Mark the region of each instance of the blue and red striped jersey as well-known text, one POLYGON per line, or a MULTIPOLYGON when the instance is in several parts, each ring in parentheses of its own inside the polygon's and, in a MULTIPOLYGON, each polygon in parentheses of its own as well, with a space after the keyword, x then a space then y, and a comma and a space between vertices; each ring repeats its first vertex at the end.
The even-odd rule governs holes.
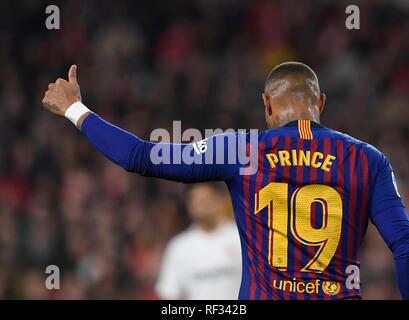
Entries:
POLYGON ((214 136, 192 144, 171 144, 146 142, 106 122, 93 113, 85 119, 81 129, 83 134, 107 157, 127 170, 146 176, 151 176, 188 183, 217 180, 226 182, 230 192, 242 246, 242 281, 239 299, 359 299, 361 295, 359 280, 360 252, 369 219, 375 224, 392 251, 396 260, 398 279, 403 296, 409 296, 409 282, 407 268, 409 261, 409 222, 406 210, 398 192, 391 165, 382 153, 368 144, 314 122, 303 120, 293 121, 282 127, 254 133, 233 133, 214 136), (244 149, 251 154, 249 166, 238 160, 242 148, 239 140, 244 140, 244 149))
POLYGON ((355 268, 359 268, 359 257, 369 218, 386 209, 403 204, 395 186, 392 169, 387 159, 375 148, 347 135, 306 120, 297 120, 279 128, 258 133, 258 171, 252 175, 236 176, 228 182, 242 245, 243 271, 242 284, 239 297, 243 299, 347 299, 360 298, 360 286, 347 281, 355 268))

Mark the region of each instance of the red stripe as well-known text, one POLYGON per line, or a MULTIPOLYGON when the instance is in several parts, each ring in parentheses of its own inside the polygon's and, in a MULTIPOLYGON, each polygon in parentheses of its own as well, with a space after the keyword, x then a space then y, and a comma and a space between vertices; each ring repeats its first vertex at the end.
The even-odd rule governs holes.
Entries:
MULTIPOLYGON (((345 189, 344 182, 344 151, 343 149, 344 145, 342 141, 338 140, 336 142, 337 155, 336 155, 338 166, 337 189, 341 197, 343 202, 344 196, 344 187, 345 189)), ((341 230, 340 243, 335 254, 335 275, 336 281, 340 282, 342 287, 342 267, 341 263, 342 259, 342 246, 343 230, 341 230)), ((343 295, 341 290, 338 298, 342 298, 343 295)))
POLYGON ((361 179, 362 187, 362 202, 360 215, 359 232, 358 240, 357 247, 358 245, 357 252, 357 260, 359 260, 359 256, 361 247, 362 240, 365 221, 367 217, 367 210, 369 189, 368 172, 368 160, 366 155, 362 148, 360 151, 360 156, 362 168, 362 175, 361 179))
MULTIPOLYGON (((269 285, 272 293, 272 299, 275 300, 279 298, 275 290, 277 290, 273 288, 272 283, 272 281, 277 278, 276 275, 275 271, 276 270, 271 267, 270 268, 271 278, 270 282, 271 282, 269 285)), ((272 168, 269 172, 268 180, 269 184, 271 182, 275 182, 277 169, 276 168, 272 168)), ((274 137, 272 140, 272 148, 271 152, 276 154, 278 147, 278 137, 274 137)), ((273 238, 271 238, 271 241, 273 241, 273 238)), ((269 252, 268 254, 267 252, 267 258, 268 256, 269 252)), ((272 247, 273 243, 271 243, 272 247)))
POLYGON ((368 161, 367 157, 362 148, 360 151, 360 155, 362 170, 362 175, 361 179, 362 187, 362 193, 360 217, 359 221, 358 240, 357 244, 356 260, 359 261, 360 257, 361 246, 363 238, 364 226, 368 214, 367 210, 368 202, 369 188, 368 161))
POLYGON ((250 289, 250 299, 254 299, 255 290, 256 282, 255 284, 254 266, 252 265, 253 257, 253 253, 250 241, 252 240, 251 219, 249 205, 250 181, 250 175, 246 174, 243 178, 243 192, 244 198, 245 218, 245 222, 247 246, 247 253, 250 270, 249 269, 250 275, 250 280, 251 284, 250 289))
POLYGON ((357 152, 355 144, 350 144, 350 153, 349 157, 350 163, 350 191, 349 189, 350 196, 348 218, 348 231, 353 233, 347 237, 347 257, 344 258, 347 259, 347 263, 350 264, 353 260, 353 255, 354 247, 356 244, 357 239, 357 235, 354 231, 360 226, 355 226, 355 215, 357 214, 356 210, 357 206, 357 191, 358 193, 357 184, 357 152))
MULTIPOLYGON (((302 273, 299 271, 303 268, 302 261, 302 252, 301 243, 300 246, 296 246, 295 249, 295 262, 296 278, 302 277, 302 273)), ((302 186, 303 186, 304 168, 304 166, 297 166, 296 171, 296 181, 297 187, 302 186)), ((301 139, 298 139, 297 146, 297 150, 302 150, 304 149, 305 141, 301 139)), ((297 291, 297 300, 304 300, 304 294, 302 293, 298 293, 297 291)), ((308 247, 308 255, 309 257, 310 247, 308 247)))
MULTIPOLYGON (((324 157, 327 155, 331 153, 331 139, 329 138, 325 138, 324 141, 324 157)), ((328 172, 324 171, 323 182, 324 180, 324 185, 330 186, 331 184, 332 171, 331 170, 328 172)), ((328 279, 330 278, 329 273, 329 267, 327 267, 323 272, 323 279, 328 279)), ((324 300, 329 300, 330 298, 328 295, 324 294, 324 300)))
POLYGON ((307 139, 311 140, 310 134, 309 129, 310 131, 309 126, 309 121, 307 120, 305 121, 306 131, 307 139))
POLYGON ((310 122, 309 120, 304 120, 305 139, 308 140, 312 140, 312 138, 310 122))
MULTIPOLYGON (((310 166, 310 183, 314 185, 317 181, 318 170, 317 169, 310 166)), ((316 209, 315 204, 313 207, 312 205, 311 216, 311 225, 316 228, 316 209)), ((316 152, 318 148, 317 145, 317 140, 312 140, 310 149, 311 155, 315 152, 316 152)), ((309 261, 313 258, 315 254, 315 250, 314 247, 310 246, 308 248, 308 261, 309 261)), ((308 273, 308 275, 309 279, 313 279, 317 277, 315 273, 308 273)), ((314 294, 311 294, 310 297, 312 299, 317 299, 317 296, 314 296, 314 294)))
MULTIPOLYGON (((286 182, 287 183, 289 182, 290 170, 290 166, 284 166, 282 174, 282 182, 286 182)), ((285 138, 285 143, 284 150, 290 151, 291 143, 291 137, 287 136, 285 138)), ((287 291, 284 291, 283 294, 284 300, 290 300, 291 296, 291 292, 287 291)), ((291 279, 286 279, 289 280, 293 280, 291 279)), ((286 272, 283 273, 286 274, 286 272)))
POLYGON ((300 138, 303 138, 302 127, 302 120, 298 120, 298 129, 300 138))
POLYGON ((303 139, 307 139, 306 125, 305 120, 301 120, 302 122, 302 123, 303 139))
MULTIPOLYGON (((265 300, 266 298, 266 287, 264 271, 264 259, 262 247, 262 235, 263 215, 258 213, 255 220, 256 226, 256 242, 257 264, 257 271, 259 275, 260 282, 259 284, 261 292, 260 299, 265 300)), ((258 162, 258 168, 256 176, 256 187, 255 192, 257 192, 261 189, 262 185, 262 180, 264 173, 265 143, 261 143, 259 146, 258 162)))

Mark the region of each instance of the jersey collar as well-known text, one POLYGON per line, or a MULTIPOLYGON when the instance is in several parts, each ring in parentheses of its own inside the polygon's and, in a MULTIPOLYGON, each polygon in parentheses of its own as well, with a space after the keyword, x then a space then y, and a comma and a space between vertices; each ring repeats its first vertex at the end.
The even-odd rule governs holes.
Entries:
MULTIPOLYGON (((281 127, 298 127, 298 120, 294 120, 289 122, 283 126, 281 127)), ((306 120, 311 122, 311 127, 316 128, 326 128, 326 127, 314 121, 306 120)))

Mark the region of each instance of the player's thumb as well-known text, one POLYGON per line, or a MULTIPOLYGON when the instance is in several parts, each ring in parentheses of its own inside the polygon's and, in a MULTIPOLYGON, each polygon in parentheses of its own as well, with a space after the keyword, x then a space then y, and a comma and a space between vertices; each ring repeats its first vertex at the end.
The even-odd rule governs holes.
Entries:
POLYGON ((77 67, 76 65, 72 65, 69 70, 68 75, 68 77, 69 83, 78 84, 77 77, 77 67))

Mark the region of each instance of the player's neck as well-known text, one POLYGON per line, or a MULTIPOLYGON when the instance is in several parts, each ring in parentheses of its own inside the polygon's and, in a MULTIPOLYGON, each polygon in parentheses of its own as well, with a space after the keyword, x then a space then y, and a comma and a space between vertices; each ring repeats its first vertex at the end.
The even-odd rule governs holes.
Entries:
POLYGON ((270 119, 267 120, 267 125, 269 129, 272 129, 281 127, 289 123, 290 122, 300 120, 306 120, 313 121, 319 123, 320 123, 320 121, 319 116, 314 114, 313 112, 305 111, 300 111, 302 112, 292 113, 284 113, 277 116, 272 120, 270 119))
POLYGON ((207 232, 211 232, 217 229, 222 223, 222 219, 221 219, 218 217, 213 217, 215 218, 210 218, 201 220, 197 222, 198 226, 204 231, 207 232))

